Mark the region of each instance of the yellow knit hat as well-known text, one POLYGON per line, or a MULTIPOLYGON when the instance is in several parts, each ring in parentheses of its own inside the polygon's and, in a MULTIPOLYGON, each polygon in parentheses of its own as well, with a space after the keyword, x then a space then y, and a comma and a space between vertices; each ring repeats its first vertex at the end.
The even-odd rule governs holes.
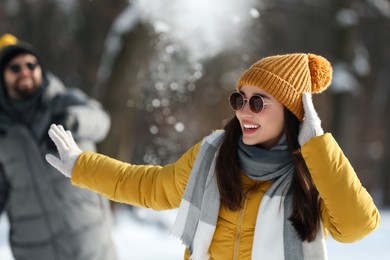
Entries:
POLYGON ((258 87, 269 93, 285 106, 302 122, 304 115, 302 96, 303 92, 318 93, 323 91, 330 85, 332 77, 332 67, 328 60, 320 56, 312 54, 296 53, 295 54, 277 55, 264 58, 255 63, 247 70, 243 74, 237 83, 236 88, 238 92, 244 84, 258 87))

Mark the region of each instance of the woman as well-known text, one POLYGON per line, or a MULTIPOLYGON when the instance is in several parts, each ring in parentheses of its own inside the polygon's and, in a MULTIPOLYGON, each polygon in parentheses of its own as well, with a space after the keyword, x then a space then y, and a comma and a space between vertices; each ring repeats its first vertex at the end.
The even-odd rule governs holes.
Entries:
POLYGON ((161 210, 180 207, 172 232, 187 245, 185 259, 204 259, 327 259, 327 255, 324 240, 328 231, 339 242, 351 242, 361 239, 378 227, 380 220, 379 213, 367 191, 363 188, 352 167, 331 134, 324 134, 311 99, 311 93, 320 93, 330 85, 333 70, 327 60, 318 55, 297 53, 267 57, 255 63, 242 75, 237 84, 237 91, 230 96, 230 104, 236 114, 221 131, 216 131, 185 153, 176 163, 164 166, 153 166, 129 165, 95 153, 81 152, 74 142, 70 132, 65 132, 62 127, 53 125, 49 132, 59 151, 60 159, 48 154, 47 161, 71 179, 73 184, 96 191, 115 201, 161 210))

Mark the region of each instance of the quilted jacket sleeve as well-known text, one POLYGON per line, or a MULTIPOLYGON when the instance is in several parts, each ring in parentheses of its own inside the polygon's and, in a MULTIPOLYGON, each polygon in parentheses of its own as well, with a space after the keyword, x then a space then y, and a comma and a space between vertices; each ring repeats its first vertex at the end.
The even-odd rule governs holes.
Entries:
POLYGON ((8 184, 4 173, 1 164, 0 167, 0 215, 1 215, 4 209, 8 196, 9 185, 8 184))
MULTIPOLYGON (((106 138, 111 125, 110 116, 104 109, 101 103, 87 95, 81 89, 72 87, 65 87, 65 86, 60 79, 51 73, 48 72, 47 79, 49 83, 43 95, 43 102, 46 106, 46 110, 51 112, 50 124, 43 127, 48 127, 51 123, 62 124, 66 129, 71 130, 74 138, 78 141, 83 140, 83 141, 87 140, 91 142, 99 142, 106 138)), ((45 135, 47 130, 45 129, 45 135)))
POLYGON ((328 133, 322 136, 316 137, 307 142, 302 148, 302 154, 304 158, 314 182, 320 194, 321 199, 320 203, 322 220, 324 225, 330 232, 334 239, 341 242, 353 242, 363 238, 378 227, 380 223, 380 215, 370 195, 362 185, 350 163, 331 134, 328 133))
POLYGON ((97 153, 87 152, 82 153, 77 161, 72 174, 72 184, 100 193, 110 199, 119 202, 158 210, 171 209, 179 207, 184 190, 194 162, 200 146, 200 142, 184 154, 176 163, 164 166, 140 165, 133 165, 125 163, 119 161, 97 153))
POLYGON ((111 124, 110 117, 108 113, 104 110, 101 104, 97 101, 87 96, 85 93, 78 89, 73 88, 69 88, 64 95, 66 96, 64 99, 66 103, 66 113, 68 117, 73 118, 73 121, 77 122, 77 129, 71 129, 73 134, 76 139, 86 139, 90 140, 94 142, 99 142, 103 140, 107 135, 109 131, 111 124))

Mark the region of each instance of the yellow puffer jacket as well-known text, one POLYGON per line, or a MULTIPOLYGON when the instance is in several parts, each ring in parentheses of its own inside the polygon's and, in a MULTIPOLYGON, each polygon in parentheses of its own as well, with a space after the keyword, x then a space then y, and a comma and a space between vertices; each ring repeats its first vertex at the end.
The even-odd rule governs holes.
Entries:
MULTIPOLYGON (((380 216, 369 193, 363 188, 352 167, 334 139, 329 133, 325 135, 313 138, 302 147, 302 153, 317 188, 321 196, 321 215, 324 228, 329 231, 334 239, 341 242, 351 242, 361 239, 377 228, 380 222, 380 216)), ((175 163, 163 167, 159 166, 130 165, 99 154, 87 152, 83 153, 76 163, 72 176, 72 183, 98 192, 115 201, 160 210, 178 208, 192 167, 200 147, 200 142, 189 150, 175 163)), ((244 203, 244 207, 239 211, 234 212, 228 211, 221 207, 215 232, 209 251, 210 259, 251 259, 251 255, 254 232, 258 208, 264 194, 272 183, 270 182, 253 181, 243 176, 244 189, 248 189, 248 195, 244 203)), ((184 258, 188 260, 188 249, 184 258)))

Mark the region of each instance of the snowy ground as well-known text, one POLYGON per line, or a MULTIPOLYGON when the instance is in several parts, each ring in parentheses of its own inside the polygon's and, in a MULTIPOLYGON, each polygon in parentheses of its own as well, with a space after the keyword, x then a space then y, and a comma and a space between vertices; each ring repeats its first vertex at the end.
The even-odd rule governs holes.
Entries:
MULTIPOLYGON (((184 248, 179 241, 169 235, 169 228, 173 222, 176 212, 177 211, 156 212, 149 210, 137 210, 137 214, 131 214, 127 208, 118 208, 114 217, 113 236, 118 250, 119 260, 140 259, 144 260, 159 259, 168 260, 183 259, 184 248)), ((351 244, 341 244, 329 238, 328 242, 329 260, 365 260, 369 259, 382 260, 390 260, 390 210, 381 210, 382 221, 379 229, 361 241, 351 244)), ((8 223, 3 215, 0 220, 0 260, 11 260, 13 259, 8 246, 7 237, 8 223)))

